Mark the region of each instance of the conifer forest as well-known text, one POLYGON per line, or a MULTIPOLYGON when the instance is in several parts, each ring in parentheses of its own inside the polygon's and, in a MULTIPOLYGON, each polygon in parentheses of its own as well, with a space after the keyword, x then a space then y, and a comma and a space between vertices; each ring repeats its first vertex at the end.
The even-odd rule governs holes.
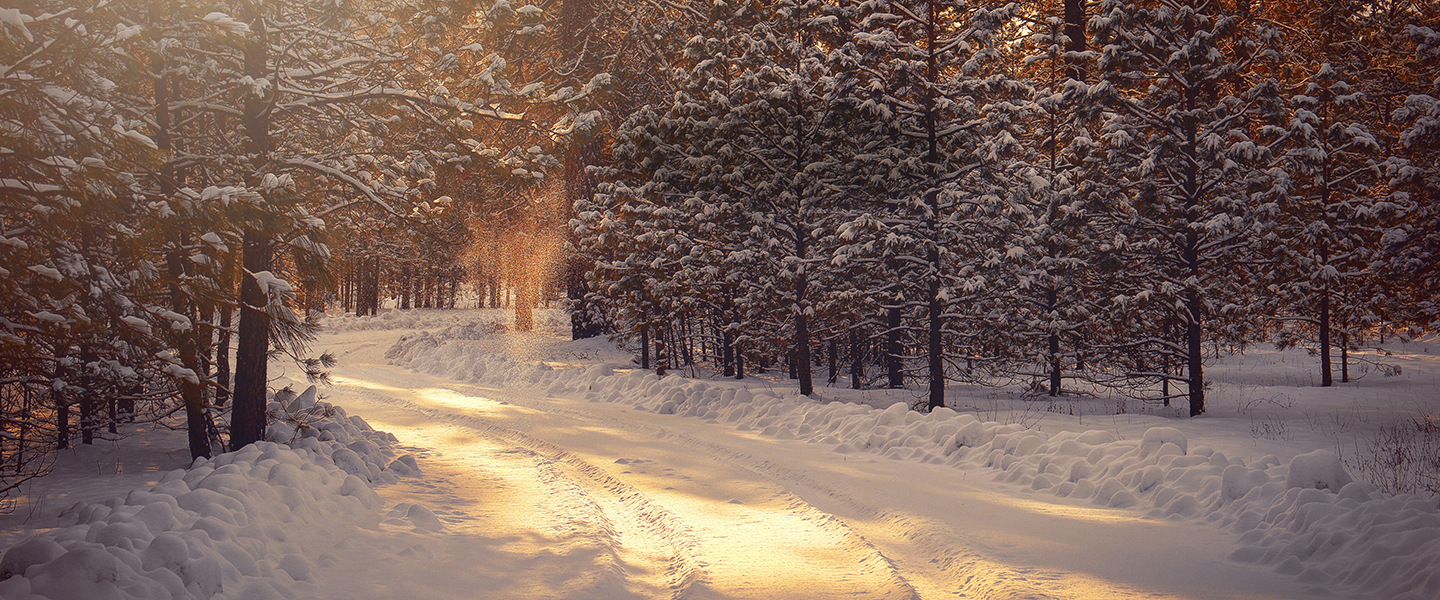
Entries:
POLYGON ((533 328, 538 308, 568 308, 575 339, 606 335, 630 349, 639 368, 735 378, 777 372, 807 396, 824 386, 915 389, 919 411, 946 407, 948 385, 1023 385, 1037 397, 1106 392, 1200 416, 1207 412, 1208 364, 1261 343, 1308 350, 1321 386, 1343 385, 1377 345, 1433 333, 1440 324, 1440 3, 1413 0, 17 0, 0 9, 0 493, 45 473, 54 450, 114 437, 127 422, 162 422, 186 429, 192 458, 241 448, 266 436, 268 363, 283 358, 321 381, 336 358, 309 348, 326 309, 363 315, 393 308, 510 308, 518 331, 533 328))

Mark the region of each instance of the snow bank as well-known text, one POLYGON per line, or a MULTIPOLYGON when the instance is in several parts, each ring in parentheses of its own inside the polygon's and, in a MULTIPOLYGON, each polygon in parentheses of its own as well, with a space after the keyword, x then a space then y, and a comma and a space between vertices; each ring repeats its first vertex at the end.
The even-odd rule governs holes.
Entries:
MULTIPOLYGON (((379 528, 383 503, 368 483, 417 472, 413 456, 394 457, 394 436, 374 430, 359 417, 347 417, 342 409, 316 400, 313 386, 300 395, 282 394, 269 405, 272 412, 282 411, 290 420, 267 430, 269 440, 287 439, 291 446, 265 441, 165 474, 156 485, 99 503, 78 503, 61 514, 75 516, 76 524, 39 534, 8 549, 0 559, 0 597, 15 600, 38 599, 265 599, 289 597, 311 579, 312 560, 321 564, 333 559, 319 545, 354 527, 379 528)), ((439 525, 432 512, 411 508, 411 521, 418 529, 433 530, 439 525)))
POLYGON ((284 389, 277 393, 267 407, 269 425, 266 434, 267 440, 323 456, 345 473, 361 477, 368 483, 393 483, 398 477, 419 475, 415 459, 408 454, 398 455, 393 446, 398 441, 392 434, 375 430, 359 416, 346 416, 344 409, 318 400, 316 386, 310 386, 306 391, 296 395, 284 389))
POLYGON ((1298 456, 1285 464, 1271 455, 1248 461, 1196 444, 1177 428, 1153 427, 1138 440, 1124 440, 1107 431, 1043 433, 1017 424, 988 423, 945 407, 924 415, 899 402, 882 410, 850 402, 819 403, 801 396, 783 397, 726 383, 665 377, 637 370, 616 374, 621 365, 597 365, 584 369, 554 369, 540 362, 520 363, 423 333, 397 342, 386 355, 397 365, 458 380, 511 387, 538 388, 551 395, 627 404, 641 410, 726 423, 771 437, 831 445, 840 453, 872 453, 895 459, 992 469, 997 480, 1059 497, 1081 499, 1103 506, 1141 510, 1154 518, 1202 521, 1240 533, 1241 546, 1229 557, 1235 561, 1269 566, 1312 586, 1353 585, 1390 599, 1440 599, 1440 514, 1432 503, 1415 496, 1382 497, 1370 484, 1352 481, 1335 455, 1324 450, 1298 456))
MULTIPOLYGON (((469 328, 473 331, 488 330, 491 335, 505 331, 513 316, 510 310, 499 309, 445 310, 433 309, 390 309, 379 312, 376 316, 356 316, 345 312, 327 316, 320 320, 323 330, 329 333, 369 330, 396 330, 403 329, 432 330, 444 328, 469 328), (483 317, 477 321, 477 314, 483 317)), ((546 330, 568 329, 570 325, 567 312, 552 309, 539 309, 534 312, 534 324, 537 329, 546 330)), ((476 337, 462 339, 482 339, 476 337)))

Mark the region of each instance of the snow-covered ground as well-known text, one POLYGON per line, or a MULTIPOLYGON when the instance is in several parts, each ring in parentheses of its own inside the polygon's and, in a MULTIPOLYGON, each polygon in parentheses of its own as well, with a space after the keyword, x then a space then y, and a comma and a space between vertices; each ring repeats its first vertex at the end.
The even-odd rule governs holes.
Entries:
POLYGON ((822 388, 819 401, 796 396, 793 384, 763 375, 738 382, 690 372, 659 379, 603 340, 569 341, 566 315, 541 310, 537 334, 507 333, 499 311, 386 311, 376 318, 334 317, 317 345, 341 358, 323 398, 282 396, 272 407, 289 418, 266 443, 189 468, 183 433, 157 429, 62 454, 55 474, 28 488, 0 525, 0 598, 68 598, 941 598, 1440 598, 1440 513, 1433 498, 1388 494, 1363 481, 1370 444, 1389 426, 1412 416, 1440 414, 1440 339, 1398 344, 1384 361, 1400 370, 1388 378, 1370 367, 1357 382, 1326 389, 1313 387, 1315 364, 1305 353, 1251 349, 1215 364, 1207 417, 1177 419, 1169 409, 1105 396, 1025 399, 1011 389, 961 387, 947 409, 926 416, 906 409, 920 392, 822 388))

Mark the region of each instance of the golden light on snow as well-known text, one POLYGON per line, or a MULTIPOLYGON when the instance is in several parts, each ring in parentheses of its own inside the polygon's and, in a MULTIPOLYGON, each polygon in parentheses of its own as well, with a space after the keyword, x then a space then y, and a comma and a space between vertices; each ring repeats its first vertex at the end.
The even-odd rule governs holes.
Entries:
MULTIPOLYGON (((1184 540, 1187 528, 1124 511, 995 493, 984 488, 950 490, 942 479, 926 482, 923 465, 895 471, 874 460, 815 461, 804 475, 817 486, 789 488, 752 463, 720 458, 702 438, 685 443, 687 429, 670 417, 587 403, 588 414, 559 397, 546 400, 561 411, 540 410, 512 392, 415 375, 408 385, 378 372, 375 377, 333 377, 336 385, 366 389, 389 398, 364 413, 376 428, 396 434, 402 446, 431 449, 422 459, 424 474, 378 490, 392 506, 409 501, 430 506, 446 523, 445 535, 484 539, 488 553, 478 562, 507 575, 488 580, 493 589, 475 589, 478 597, 692 597, 792 599, 859 597, 863 598, 1032 597, 1096 600, 1118 598, 1185 599, 1184 586, 1147 587, 1129 572, 1154 570, 1156 561, 1101 568, 1125 541, 1141 534, 1184 540), (827 479, 863 480, 883 489, 902 475, 911 484, 895 488, 928 496, 983 526, 888 506, 904 504, 880 492, 881 502, 825 491, 827 479), (1084 538, 1084 532, 1112 531, 1116 538, 1084 538)), ((545 334, 507 335, 510 353, 527 354, 545 334)), ((751 432, 733 432, 750 440, 751 432)))
POLYGON ((1145 520, 1138 514, 1128 511, 1037 501, 1015 497, 1003 499, 1003 503, 1012 506, 1033 512, 1062 518, 1085 521, 1114 523, 1127 522, 1141 522, 1145 520))
POLYGON ((417 389, 414 393, 428 402, 448 407, 485 411, 494 410, 507 405, 504 403, 486 398, 461 394, 449 389, 438 388, 417 389))

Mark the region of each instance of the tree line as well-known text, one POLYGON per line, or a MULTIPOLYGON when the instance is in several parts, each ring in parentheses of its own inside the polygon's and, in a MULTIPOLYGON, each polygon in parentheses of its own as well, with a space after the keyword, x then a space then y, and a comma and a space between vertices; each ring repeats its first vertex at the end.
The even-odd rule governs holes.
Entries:
POLYGON ((706 15, 671 58, 669 88, 617 118, 604 160, 591 167, 598 193, 577 199, 573 224, 578 252, 592 263, 588 309, 624 339, 639 343, 642 366, 668 368, 708 358, 723 374, 744 377, 746 365, 781 366, 811 395, 820 366, 833 382, 847 369, 853 386, 928 386, 927 408, 944 406, 947 382, 1023 382, 1048 395, 1106 387, 1158 402, 1185 401, 1192 416, 1205 412, 1205 364, 1224 351, 1262 342, 1305 347, 1318 355, 1322 386, 1347 380, 1358 349, 1435 327, 1440 239, 1440 100, 1440 11, 1431 2, 1182 0, 995 2, 894 0, 707 2, 706 15))
POLYGON ((938 2, 871 0, 337 2, 217 0, 31 0, 0 11, 0 492, 42 472, 54 448, 118 435, 124 421, 151 420, 188 428, 194 457, 257 440, 264 432, 268 357, 289 355, 316 377, 329 359, 308 356, 309 314, 328 305, 373 314, 387 295, 403 306, 449 305, 463 277, 486 291, 486 303, 530 307, 556 285, 571 299, 576 337, 608 333, 639 343, 646 368, 710 362, 729 376, 782 365, 812 394, 817 372, 860 386, 928 385, 934 407, 950 381, 1024 380, 1053 395, 1079 385, 1106 385, 1203 410, 1205 357, 1263 339, 1315 348, 1328 384, 1335 352, 1342 382, 1355 350, 1433 324, 1437 306, 1436 152, 1440 144, 1436 9, 1425 2, 1078 1, 938 2))

